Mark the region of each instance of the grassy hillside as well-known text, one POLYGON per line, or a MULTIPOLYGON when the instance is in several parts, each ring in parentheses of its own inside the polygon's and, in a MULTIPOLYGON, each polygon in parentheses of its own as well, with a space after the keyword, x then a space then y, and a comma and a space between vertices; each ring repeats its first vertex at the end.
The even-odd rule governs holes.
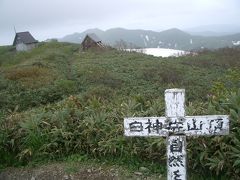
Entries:
POLYGON ((123 133, 123 118, 127 116, 164 116, 164 103, 163 96, 165 88, 185 88, 187 99, 187 115, 213 114, 217 113, 224 114, 231 114, 231 135, 226 137, 189 138, 188 151, 190 172, 215 177, 223 176, 230 177, 238 177, 240 169, 240 132, 236 127, 240 127, 240 94, 238 90, 240 86, 240 49, 222 49, 214 52, 208 51, 203 52, 196 56, 189 56, 177 58, 162 58, 149 56, 132 52, 107 51, 101 52, 79 52, 78 45, 63 43, 44 43, 30 52, 16 53, 12 47, 0 47, 0 115, 1 119, 0 132, 0 167, 23 164, 42 159, 57 159, 75 154, 83 154, 95 158, 116 160, 127 164, 132 163, 139 167, 143 161, 154 172, 165 172, 165 140, 161 138, 124 138, 123 133), (162 166, 157 165, 162 161, 162 166))

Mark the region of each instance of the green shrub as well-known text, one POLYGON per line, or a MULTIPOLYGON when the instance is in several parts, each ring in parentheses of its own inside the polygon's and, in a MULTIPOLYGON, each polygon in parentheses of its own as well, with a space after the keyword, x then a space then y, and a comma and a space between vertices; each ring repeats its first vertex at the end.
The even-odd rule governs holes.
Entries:
POLYGON ((78 89, 77 90, 77 85, 75 81, 69 80, 57 80, 55 83, 56 88, 61 91, 64 93, 62 94, 67 94, 65 95, 72 93, 76 93, 78 89))

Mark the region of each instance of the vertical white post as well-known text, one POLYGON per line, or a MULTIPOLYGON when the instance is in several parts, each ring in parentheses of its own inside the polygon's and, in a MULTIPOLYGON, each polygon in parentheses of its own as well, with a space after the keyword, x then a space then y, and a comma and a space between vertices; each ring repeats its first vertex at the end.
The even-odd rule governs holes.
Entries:
MULTIPOLYGON (((171 135, 167 137, 167 154, 168 176, 168 180, 185 180, 187 179, 186 174, 186 137, 181 135, 178 135, 172 136, 171 135)), ((185 90, 183 89, 167 89, 165 92, 165 101, 166 107, 165 113, 167 118, 169 122, 169 129, 175 130, 172 132, 181 132, 181 120, 185 115, 185 90)))
POLYGON ((168 89, 166 90, 165 91, 165 108, 166 108, 165 112, 165 116, 168 117, 184 117, 185 115, 185 90, 183 89, 168 89))
POLYGON ((186 168, 186 137, 185 135, 181 136, 168 136, 167 141, 167 158, 168 176, 168 180, 185 180, 187 179, 186 168))

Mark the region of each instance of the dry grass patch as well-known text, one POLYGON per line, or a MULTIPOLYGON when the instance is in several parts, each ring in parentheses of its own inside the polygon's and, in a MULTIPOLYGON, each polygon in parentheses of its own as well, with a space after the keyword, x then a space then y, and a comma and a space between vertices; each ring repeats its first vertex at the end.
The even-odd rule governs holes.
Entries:
POLYGON ((5 77, 10 80, 19 82, 24 86, 30 88, 37 88, 42 86, 47 85, 53 82, 56 78, 56 74, 51 69, 44 67, 26 66, 28 67, 15 68, 8 70, 5 73, 5 77))

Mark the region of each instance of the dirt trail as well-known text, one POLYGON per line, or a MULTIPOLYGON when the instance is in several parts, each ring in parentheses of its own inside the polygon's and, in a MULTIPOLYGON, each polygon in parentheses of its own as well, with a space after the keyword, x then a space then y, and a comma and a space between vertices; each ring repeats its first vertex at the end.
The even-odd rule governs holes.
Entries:
POLYGON ((121 180, 134 179, 139 180, 144 179, 148 180, 153 179, 161 179, 161 177, 145 176, 143 175, 145 174, 140 172, 130 173, 116 167, 104 167, 98 166, 94 167, 88 166, 81 166, 76 164, 56 163, 57 164, 52 164, 31 168, 27 167, 23 168, 8 168, 1 172, 0 173, 0 180, 121 180))

